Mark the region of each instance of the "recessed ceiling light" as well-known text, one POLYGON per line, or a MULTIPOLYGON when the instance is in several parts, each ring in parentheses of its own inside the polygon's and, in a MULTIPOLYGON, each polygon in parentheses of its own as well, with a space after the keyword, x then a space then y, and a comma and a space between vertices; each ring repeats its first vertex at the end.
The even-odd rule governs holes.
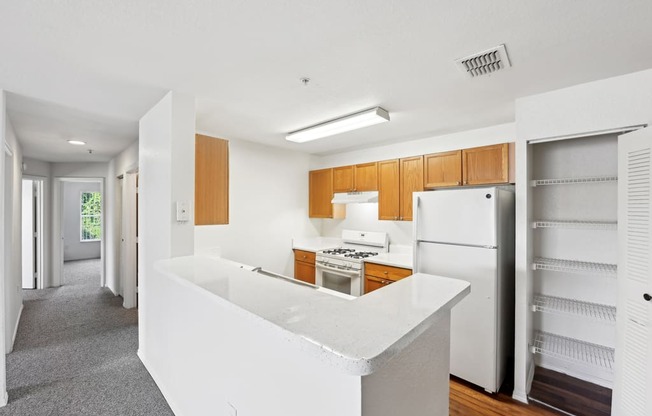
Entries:
POLYGON ((86 142, 78 140, 67 140, 68 143, 74 145, 85 145, 86 143, 86 142))

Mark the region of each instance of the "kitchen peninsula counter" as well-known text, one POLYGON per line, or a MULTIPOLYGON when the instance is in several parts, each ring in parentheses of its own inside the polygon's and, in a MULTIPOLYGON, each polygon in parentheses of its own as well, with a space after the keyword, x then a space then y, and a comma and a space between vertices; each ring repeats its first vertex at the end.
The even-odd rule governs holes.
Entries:
MULTIPOLYGON (((314 287, 249 271, 220 258, 189 256, 159 261, 155 267, 173 295, 182 301, 169 328, 171 338, 181 337, 178 347, 169 346, 171 355, 192 355, 196 348, 207 352, 194 359, 201 363, 194 372, 184 367, 188 376, 182 383, 194 383, 202 390, 206 390, 205 382, 211 382, 213 393, 198 399, 194 388, 185 398, 182 390, 161 388, 171 403, 184 401, 184 414, 197 414, 201 401, 211 402, 216 391, 225 394, 224 401, 243 414, 326 415, 391 415, 400 410, 412 415, 447 414, 450 309, 470 292, 469 284, 459 280, 423 274, 417 274, 370 294, 350 300, 324 292, 314 287), (266 407, 243 399, 261 394, 272 401, 262 400, 266 407)), ((158 385, 165 383, 155 376, 158 385)))

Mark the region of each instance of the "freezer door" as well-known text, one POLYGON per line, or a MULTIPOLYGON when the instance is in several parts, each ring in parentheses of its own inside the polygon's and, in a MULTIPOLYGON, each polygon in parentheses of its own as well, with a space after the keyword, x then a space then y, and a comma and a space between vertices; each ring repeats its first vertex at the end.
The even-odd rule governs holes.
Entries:
POLYGON ((450 373, 493 392, 498 390, 497 350, 497 250, 484 248, 426 243, 417 243, 415 271, 465 280, 471 283, 471 293, 451 310, 451 362, 450 373))
POLYGON ((440 190, 435 191, 415 193, 414 198, 415 221, 414 225, 415 239, 427 241, 469 245, 495 247, 497 243, 496 235, 497 205, 496 201, 497 195, 496 188, 440 190))

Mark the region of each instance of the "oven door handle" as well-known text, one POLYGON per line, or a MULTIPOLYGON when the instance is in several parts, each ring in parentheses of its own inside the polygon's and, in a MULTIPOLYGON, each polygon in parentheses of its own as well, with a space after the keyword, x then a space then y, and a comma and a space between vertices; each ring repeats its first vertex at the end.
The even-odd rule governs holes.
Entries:
POLYGON ((334 273, 338 273, 342 275, 351 276, 359 275, 361 271, 355 270, 349 270, 341 269, 334 267, 327 266, 321 263, 317 263, 316 265, 320 268, 330 271, 334 273))

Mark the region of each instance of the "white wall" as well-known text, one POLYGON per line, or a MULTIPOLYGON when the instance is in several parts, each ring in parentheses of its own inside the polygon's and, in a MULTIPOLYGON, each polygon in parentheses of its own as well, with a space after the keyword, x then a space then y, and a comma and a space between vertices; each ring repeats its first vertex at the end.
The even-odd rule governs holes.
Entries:
MULTIPOLYGON (((5 158, 4 151, 6 120, 6 96, 4 90, 0 90, 0 174, 3 174, 0 178, 0 230, 3 236, 6 234, 5 223, 5 217, 7 214, 4 208, 6 195, 5 182, 4 178, 5 174, 5 158)), ((2 277, 0 279, 0 310, 4 315, 5 305, 5 260, 8 249, 6 246, 4 238, 0 238, 0 272, 2 277)), ((0 407, 7 405, 8 398, 6 386, 6 357, 4 353, 0 353, 0 407)), ((5 329, 6 323, 5 319, 0 319, 0 351, 5 351, 7 341, 5 335, 5 329)))
POLYGON ((167 322, 163 319, 169 306, 163 298, 159 281, 153 268, 156 260, 194 253, 194 227, 192 221, 177 223, 173 214, 174 201, 194 201, 194 148, 195 118, 194 97, 170 92, 141 118, 139 125, 139 243, 139 351, 139 355, 151 373, 163 372, 162 377, 175 377, 167 372, 169 363, 158 340, 168 335, 167 322), (151 348, 148 340, 152 340, 151 348))
MULTIPOLYGON (((514 122, 490 127, 410 141, 398 144, 380 146, 367 149, 312 158, 310 169, 316 169, 340 166, 420 155, 508 142, 514 142, 516 138, 516 132, 514 122)), ((412 221, 378 221, 378 204, 349 204, 346 208, 346 218, 342 220, 329 219, 319 220, 322 224, 321 229, 322 236, 331 237, 340 237, 342 229, 388 232, 390 244, 397 244, 408 245, 412 244, 412 221)))
POLYGON ((11 172, 11 190, 5 190, 7 196, 10 192, 11 196, 10 206, 5 203, 5 213, 11 212, 11 217, 6 225, 4 230, 6 257, 4 282, 5 286, 5 316, 6 322, 5 335, 7 343, 5 349, 8 354, 13 348, 13 344, 23 305, 22 288, 22 239, 21 235, 22 227, 21 215, 22 193, 22 153, 9 117, 5 123, 5 140, 13 153, 10 166, 5 166, 5 174, 11 172))
POLYGON ((138 168, 138 150, 139 144, 137 139, 135 142, 109 162, 106 185, 105 197, 105 215, 106 223, 105 227, 106 253, 106 286, 115 294, 122 294, 120 274, 121 211, 121 190, 117 183, 121 180, 118 177, 138 168))
POLYGON ((81 210, 80 212, 81 192, 100 192, 100 183, 86 182, 63 182, 63 211, 64 219, 63 224, 64 246, 64 261, 100 258, 101 252, 101 241, 96 241, 82 242, 80 232, 81 210))
POLYGON ((533 363, 532 355, 528 352, 528 343, 532 336, 533 328, 529 305, 533 290, 532 273, 529 264, 532 253, 528 209, 532 208, 528 201, 531 196, 527 183, 532 166, 532 157, 527 150, 527 140, 579 134, 642 124, 649 124, 652 120, 652 69, 579 85, 559 90, 522 98, 516 100, 517 157, 516 216, 516 301, 514 398, 526 402, 529 389, 529 378, 533 363))
POLYGON ((291 276, 293 271, 292 237, 319 236, 318 220, 311 221, 308 217, 308 183, 309 155, 285 150, 240 140, 229 140, 229 225, 195 226, 195 251, 199 252, 211 249, 217 250, 225 258, 291 276))

